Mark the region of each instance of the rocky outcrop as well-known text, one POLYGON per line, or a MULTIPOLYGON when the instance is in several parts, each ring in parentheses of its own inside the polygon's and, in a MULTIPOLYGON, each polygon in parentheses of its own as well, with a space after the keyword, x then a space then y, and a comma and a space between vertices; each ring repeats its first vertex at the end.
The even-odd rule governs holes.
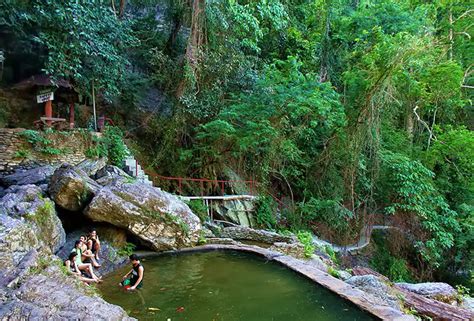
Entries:
POLYGON ((400 309, 400 305, 395 295, 395 293, 390 287, 377 277, 373 275, 364 275, 362 276, 354 276, 345 281, 347 283, 361 290, 370 294, 380 300, 380 304, 389 306, 395 309, 400 309))
POLYGON ((294 237, 281 235, 277 233, 264 230, 259 230, 246 227, 238 226, 232 226, 223 228, 219 236, 221 237, 230 238, 238 240, 247 240, 265 243, 272 244, 276 242, 281 242, 292 243, 296 241, 294 237))
POLYGON ((26 170, 17 170, 12 174, 4 176, 0 179, 0 181, 4 186, 17 185, 23 185, 34 184, 38 185, 43 184, 48 184, 50 179, 54 172, 57 167, 50 165, 45 165, 26 170))
POLYGON ((256 226, 256 221, 253 213, 255 209, 255 200, 251 199, 228 199, 221 202, 212 203, 212 209, 215 220, 216 219, 232 222, 232 223, 247 227, 252 227, 256 226))
POLYGON ((304 246, 300 243, 291 243, 279 242, 275 242, 268 250, 275 251, 300 259, 305 259, 304 246))
POLYGON ((0 279, 6 277, 6 274, 17 266, 24 257, 32 250, 37 248, 40 244, 32 227, 23 220, 17 218, 13 218, 7 215, 0 213, 0 279))
POLYGON ((20 288, 9 294, 9 299, 0 306, 0 319, 3 320, 135 320, 128 317, 127 313, 121 308, 106 302, 98 296, 87 294, 85 289, 78 280, 71 276, 64 275, 59 266, 53 265, 38 275, 30 275, 22 282, 20 288))
POLYGON ((396 283, 397 286, 405 290, 424 296, 428 298, 433 299, 444 302, 449 303, 456 301, 457 291, 453 287, 448 284, 440 282, 428 282, 426 283, 419 283, 415 284, 405 283, 396 283))
POLYGON ((97 172, 95 176, 96 182, 103 186, 110 185, 114 185, 121 182, 131 182, 135 179, 119 168, 115 166, 110 165, 106 165, 106 166, 99 170, 97 172))
POLYGON ((55 171, 50 181, 48 189, 50 196, 57 205, 69 211, 76 212, 81 210, 89 203, 93 196, 97 193, 101 186, 91 179, 86 172, 78 168, 75 168, 67 164, 64 164, 55 171))
MULTIPOLYGON (((32 229, 38 237, 42 244, 47 246, 54 254, 65 243, 65 232, 57 215, 54 204, 49 198, 43 196, 41 188, 34 185, 24 185, 22 186, 12 186, 6 190, 6 194, 0 199, 0 216, 8 215, 13 220, 18 220, 15 224, 18 227, 11 230, 18 229, 20 225, 28 224, 28 227, 22 227, 23 230, 32 229)), ((5 217, 3 221, 8 221, 5 217)))
POLYGON ((92 159, 87 159, 78 164, 75 168, 81 170, 91 177, 96 175, 96 173, 107 165, 107 161, 108 161, 106 157, 102 157, 104 158, 92 159))
POLYGON ((464 296, 460 306, 465 309, 471 311, 473 314, 474 312, 474 298, 466 296, 464 296))
POLYGON ((136 182, 130 183, 124 182, 102 188, 95 196, 85 211, 86 216, 97 222, 106 222, 129 231, 147 245, 156 250, 166 250, 195 244, 198 240, 201 227, 199 218, 191 211, 187 205, 176 197, 157 188, 136 182))
MULTIPOLYGON (((55 205, 52 200, 45 196, 41 187, 36 185, 13 185, 4 190, 4 194, 0 201, 0 320, 65 320, 69 319, 80 320, 125 320, 129 319, 126 313, 120 307, 109 304, 91 293, 87 293, 87 288, 72 275, 65 275, 61 268, 62 260, 52 254, 65 244, 65 232, 55 210, 55 205)), ((124 262, 126 258, 124 254, 120 255, 115 247, 104 241, 101 249, 104 256, 102 273, 106 273, 124 262)), ((126 241, 125 231, 120 232, 115 229, 109 233, 114 235, 113 242, 126 241)), ((103 235, 108 234, 104 231, 103 235)))

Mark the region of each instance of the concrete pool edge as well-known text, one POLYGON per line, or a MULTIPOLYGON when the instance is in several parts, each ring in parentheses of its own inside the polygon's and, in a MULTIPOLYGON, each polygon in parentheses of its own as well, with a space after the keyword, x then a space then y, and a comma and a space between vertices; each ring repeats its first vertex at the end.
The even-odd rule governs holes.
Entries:
POLYGON ((372 315, 383 320, 406 321, 412 321, 416 320, 413 316, 405 314, 386 305, 382 305, 378 302, 370 295, 320 270, 315 267, 305 263, 304 261, 273 251, 256 246, 248 245, 207 244, 173 251, 157 252, 153 253, 149 252, 143 255, 148 256, 160 255, 168 253, 181 253, 220 250, 232 250, 251 253, 262 256, 271 261, 274 261, 302 275, 321 286, 331 291, 354 304, 362 310, 367 312, 372 315))

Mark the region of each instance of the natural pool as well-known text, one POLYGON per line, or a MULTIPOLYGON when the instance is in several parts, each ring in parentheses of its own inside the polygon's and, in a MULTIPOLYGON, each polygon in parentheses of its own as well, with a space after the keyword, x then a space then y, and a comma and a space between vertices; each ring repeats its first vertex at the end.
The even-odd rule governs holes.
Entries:
POLYGON ((141 320, 155 320, 230 321, 292 321, 375 320, 375 318, 360 310, 354 305, 322 287, 286 268, 274 262, 268 262, 264 259, 252 254, 230 251, 214 251, 158 256, 142 260, 145 270, 144 286, 141 290, 134 292, 125 292, 117 286, 122 277, 130 268, 128 266, 109 275, 100 287, 103 298, 109 302, 122 306, 130 315, 141 320))

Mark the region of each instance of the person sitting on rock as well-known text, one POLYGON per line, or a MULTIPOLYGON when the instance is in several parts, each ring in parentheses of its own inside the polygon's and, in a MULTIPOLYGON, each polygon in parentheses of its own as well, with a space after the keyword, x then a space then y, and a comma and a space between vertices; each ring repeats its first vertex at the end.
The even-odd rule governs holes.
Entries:
POLYGON ((83 235, 81 237, 80 235, 81 246, 82 256, 81 258, 84 263, 90 263, 92 264, 94 268, 98 268, 102 266, 96 262, 95 256, 92 252, 92 251, 88 249, 87 242, 87 237, 83 235))
POLYGON ((99 260, 99 254, 101 246, 100 243, 99 238, 97 234, 96 230, 92 229, 89 234, 89 235, 87 243, 88 249, 95 255, 95 259, 98 260, 99 260))
POLYGON ((77 253, 75 252, 71 252, 68 258, 64 261, 64 265, 66 266, 68 273, 70 273, 77 277, 82 281, 88 284, 93 283, 93 282, 97 283, 101 282, 101 280, 97 280, 83 276, 80 271, 77 267, 76 263, 76 259, 77 253))
POLYGON ((132 268, 127 274, 123 276, 122 281, 120 285, 125 287, 128 290, 133 290, 141 288, 143 286, 144 268, 141 264, 137 255, 132 253, 129 258, 132 264, 132 268))
POLYGON ((75 246, 71 253, 76 253, 75 261, 75 265, 76 267, 79 271, 83 271, 87 273, 91 276, 92 279, 99 282, 101 280, 94 274, 92 265, 89 263, 83 263, 82 260, 82 252, 81 248, 82 242, 79 240, 75 242, 75 246))

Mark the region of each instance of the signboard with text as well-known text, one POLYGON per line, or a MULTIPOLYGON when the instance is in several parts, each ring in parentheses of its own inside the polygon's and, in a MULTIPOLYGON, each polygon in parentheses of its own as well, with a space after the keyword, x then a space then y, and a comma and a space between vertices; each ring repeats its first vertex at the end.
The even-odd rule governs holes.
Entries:
POLYGON ((39 93, 37 96, 37 103, 43 103, 52 100, 54 100, 54 92, 48 92, 44 93, 39 93))

